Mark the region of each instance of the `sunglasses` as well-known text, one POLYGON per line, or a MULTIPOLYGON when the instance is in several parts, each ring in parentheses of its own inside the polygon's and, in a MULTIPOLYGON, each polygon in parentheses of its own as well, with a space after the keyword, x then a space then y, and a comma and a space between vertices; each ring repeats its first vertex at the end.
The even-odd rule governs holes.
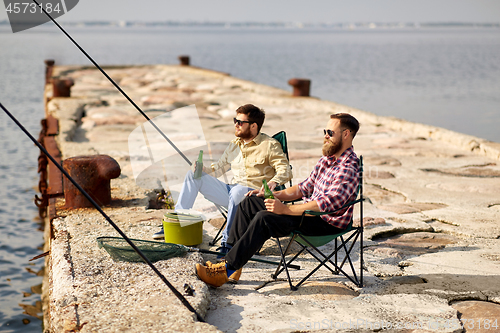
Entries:
POLYGON ((323 132, 324 130, 324 135, 328 135, 329 137, 333 137, 334 133, 335 132, 329 129, 324 129, 323 132))
POLYGON ((242 121, 235 118, 233 118, 234 124, 237 124, 238 126, 242 126, 243 122, 244 123, 252 124, 254 122, 246 121, 242 121))
MULTIPOLYGON (((328 135, 330 137, 334 137, 332 136, 336 133, 335 132, 329 129, 324 129, 323 132, 324 130, 324 135, 328 135)), ((342 132, 348 129, 341 129, 340 132, 342 132)))

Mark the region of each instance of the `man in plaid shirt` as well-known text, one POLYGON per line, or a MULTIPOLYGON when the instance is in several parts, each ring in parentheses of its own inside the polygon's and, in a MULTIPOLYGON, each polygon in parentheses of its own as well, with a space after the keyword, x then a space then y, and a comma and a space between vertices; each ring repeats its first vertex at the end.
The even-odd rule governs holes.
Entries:
POLYGON ((259 196, 249 196, 240 203, 229 235, 228 244, 234 245, 225 257, 225 262, 218 264, 196 265, 196 271, 199 278, 211 286, 217 287, 229 281, 235 282, 240 278, 242 268, 246 263, 262 246, 266 240, 272 237, 283 237, 289 235, 293 230, 298 230, 304 234, 312 236, 337 233, 346 228, 352 218, 353 206, 344 209, 332 215, 314 216, 305 216, 301 224, 303 212, 307 210, 326 212, 335 210, 340 208, 345 204, 356 199, 359 182, 359 160, 353 150, 352 142, 359 128, 359 123, 352 115, 344 113, 331 115, 324 133, 323 155, 315 166, 309 177, 300 183, 282 191, 273 192, 275 199, 264 199, 259 196), (303 204, 285 205, 281 201, 293 201, 301 198, 305 200, 303 204))

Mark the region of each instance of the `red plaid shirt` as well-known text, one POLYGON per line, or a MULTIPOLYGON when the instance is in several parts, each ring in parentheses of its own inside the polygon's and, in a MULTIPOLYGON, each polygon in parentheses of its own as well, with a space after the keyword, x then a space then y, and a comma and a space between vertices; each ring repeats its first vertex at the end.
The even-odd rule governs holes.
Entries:
MULTIPOLYGON (((303 195, 304 202, 316 201, 319 207, 321 212, 326 212, 333 211, 341 207, 345 204, 356 199, 358 184, 359 186, 359 160, 351 147, 344 152, 337 160, 335 156, 328 157, 322 156, 308 178, 302 182, 298 184, 298 186, 303 195)), ((353 212, 353 206, 343 209, 334 214, 321 216, 325 221, 334 226, 342 229, 346 228, 351 220, 353 212)))

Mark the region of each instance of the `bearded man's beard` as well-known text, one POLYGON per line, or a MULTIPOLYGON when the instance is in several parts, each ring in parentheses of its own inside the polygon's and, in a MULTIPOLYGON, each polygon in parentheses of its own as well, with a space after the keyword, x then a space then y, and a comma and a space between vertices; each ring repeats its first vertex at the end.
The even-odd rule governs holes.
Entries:
POLYGON ((247 128, 247 130, 243 131, 242 131, 238 134, 235 133, 236 136, 241 138, 242 139, 248 139, 252 137, 252 135, 250 129, 251 128, 247 128))
POLYGON ((323 156, 332 156, 338 152, 339 152, 342 146, 343 142, 342 136, 339 141, 335 142, 329 141, 331 140, 324 139, 324 143, 322 149, 323 156))

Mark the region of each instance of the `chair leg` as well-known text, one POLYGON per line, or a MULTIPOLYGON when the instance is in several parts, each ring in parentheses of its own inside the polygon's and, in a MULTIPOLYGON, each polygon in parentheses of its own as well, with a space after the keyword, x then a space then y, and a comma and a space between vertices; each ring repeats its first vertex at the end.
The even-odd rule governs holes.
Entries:
POLYGON ((350 261, 349 262, 350 267, 355 281, 352 281, 357 285, 359 285, 359 281, 355 271, 354 265, 352 263, 350 256, 350 254, 357 240, 359 235, 359 231, 355 231, 356 236, 352 242, 351 241, 351 245, 348 251, 343 240, 342 235, 341 238, 343 242, 342 245, 346 254, 346 256, 339 267, 341 270, 346 260, 350 261))
MULTIPOLYGON (((281 268, 282 264, 284 266, 286 256, 288 253, 292 243, 296 236, 297 235, 293 235, 285 250, 284 255, 281 256, 281 259, 279 264, 274 274, 273 274, 270 276, 274 279, 276 279, 283 270, 284 268, 281 268)), ((278 245, 280 249, 280 253, 283 254, 282 252, 281 245, 279 238, 276 238, 278 245)), ((293 259, 288 262, 289 265, 298 255, 296 255, 293 259)))
POLYGON ((227 223, 227 220, 225 220, 223 224, 212 241, 209 242, 209 245, 214 246, 222 237, 222 235, 221 234, 225 227, 227 223))
POLYGON ((342 236, 341 238, 342 244, 336 246, 334 251, 327 256, 320 251, 306 239, 302 237, 301 238, 324 259, 322 260, 317 256, 310 250, 306 248, 306 249, 314 258, 320 262, 316 268, 314 269, 305 277, 298 283, 294 287, 298 287, 304 282, 313 274, 323 266, 330 270, 331 272, 335 274, 333 269, 326 264, 329 263, 337 270, 345 276, 352 282, 358 286, 362 285, 361 284, 355 272, 354 268, 350 259, 350 254, 358 237, 359 237, 360 231, 361 230, 357 230, 349 236, 346 241, 342 236), (336 255, 342 247, 346 253, 343 261, 340 266, 333 262, 331 259, 334 255, 336 255), (354 279, 346 273, 342 268, 346 260, 348 260, 350 264, 351 270, 353 274, 354 279), (346 243, 350 242, 354 238, 349 249, 347 251, 346 243))
POLYGON ((353 231, 345 240, 343 236, 340 236, 340 245, 335 238, 335 248, 328 256, 323 253, 306 239, 299 234, 295 234, 283 252, 283 250, 279 239, 277 239, 281 257, 278 267, 272 277, 274 280, 285 270, 290 287, 291 290, 296 290, 311 276, 322 267, 327 268, 332 274, 336 275, 341 273, 357 286, 362 288, 362 247, 360 254, 361 267, 359 278, 356 272, 350 256, 355 245, 359 237, 362 236, 362 228, 353 228, 353 231), (293 285, 288 269, 291 262, 293 262, 304 250, 306 251, 320 263, 299 282, 297 284, 293 285), (292 243, 296 237, 300 237, 308 246, 302 244, 297 242, 302 248, 302 250, 287 262, 286 257, 290 249, 292 243), (341 249, 345 251, 345 256, 340 264, 338 262, 338 254, 341 249), (346 273, 343 268, 347 261, 348 263, 352 273, 352 276, 346 273))
POLYGON ((209 242, 209 245, 214 246, 222 237, 222 235, 221 234, 225 227, 227 223, 227 216, 219 205, 216 205, 217 208, 222 215, 224 219, 224 222, 220 229, 218 231, 216 235, 213 240, 209 242))
POLYGON ((359 287, 362 287, 363 285, 363 259, 364 261, 363 254, 363 250, 364 252, 363 245, 363 227, 361 227, 360 234, 360 282, 359 287))
MULTIPOLYGON (((336 274, 339 274, 337 267, 338 261, 338 255, 337 255, 338 253, 336 249, 335 254, 335 266, 336 266, 335 270, 336 274)), ((335 238, 335 247, 337 250, 337 238, 335 238)))
MULTIPOLYGON (((287 264, 285 255, 287 250, 290 248, 290 244, 293 240, 294 236, 288 245, 287 248, 285 252, 283 252, 279 238, 277 238, 278 243, 278 247, 280 251, 281 257, 280 265, 283 264, 287 277, 288 283, 289 281, 290 289, 293 291, 297 290, 297 287, 292 284, 290 275, 288 269, 288 264, 287 264)), ((275 271, 274 277, 272 278, 276 279, 277 276, 275 271)), ((277 272, 280 267, 278 265, 277 272)), ((281 269, 280 273, 282 271, 281 269)))
MULTIPOLYGON (((358 279, 354 266, 351 260, 350 255, 355 244, 361 233, 361 230, 357 229, 354 233, 350 235, 346 242, 341 235, 340 237, 342 241, 341 247, 345 250, 345 256, 341 264, 337 266, 340 271, 350 280, 355 284, 360 287, 362 286, 361 279, 358 279), (352 279, 342 268, 347 260, 350 266, 353 277, 352 279), (348 250, 345 244, 351 241, 350 246, 348 250), (354 237, 352 241, 350 240, 354 237)), ((360 270, 360 277, 362 273, 360 270)), ((336 249, 337 252, 340 249, 336 249)), ((362 259, 360 256, 360 262, 362 259)))
MULTIPOLYGON (((305 249, 305 247, 302 248, 293 258, 289 260, 286 264, 288 268, 293 268, 298 270, 301 268, 299 267, 301 266, 292 264, 293 261, 301 254, 302 254, 305 249)), ((281 258, 277 269, 276 269, 275 273, 270 276, 274 279, 275 279, 282 273, 285 268, 284 267, 283 262, 283 258, 281 258)), ((286 257, 286 250, 284 253, 286 257)))
POLYGON ((306 239, 302 238, 306 242, 307 242, 312 249, 313 249, 324 258, 323 260, 316 256, 314 252, 313 252, 307 248, 305 248, 308 253, 312 256, 318 261, 320 262, 316 267, 303 278, 300 282, 295 285, 295 287, 299 287, 302 284, 311 276, 318 270, 322 267, 327 268, 332 274, 337 275, 339 271, 345 274, 337 265, 337 264, 331 261, 331 257, 335 255, 340 248, 336 246, 335 250, 328 256, 326 256, 313 245, 308 241, 306 239), (332 266, 336 269, 334 270, 326 264, 328 261, 332 266))

